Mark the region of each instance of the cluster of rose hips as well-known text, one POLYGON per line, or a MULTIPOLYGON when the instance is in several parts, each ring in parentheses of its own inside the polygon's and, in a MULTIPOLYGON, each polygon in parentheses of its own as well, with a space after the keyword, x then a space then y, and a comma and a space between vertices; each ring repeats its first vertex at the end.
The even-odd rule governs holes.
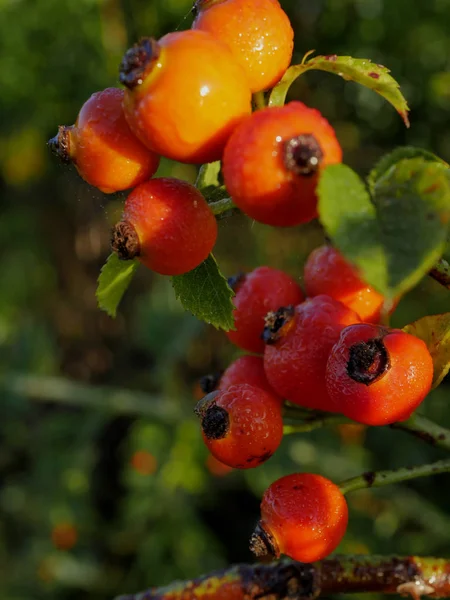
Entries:
MULTIPOLYGON (((206 395, 196 407, 206 445, 214 457, 230 467, 244 469, 256 467, 271 457, 280 444, 283 436, 283 408, 285 400, 304 409, 340 413, 357 422, 369 425, 385 425, 407 419, 428 394, 432 386, 433 362, 425 342, 407 333, 379 325, 384 298, 362 280, 356 271, 331 245, 325 245, 313 251, 306 262, 304 273, 306 300, 297 282, 284 272, 268 267, 260 267, 249 273, 232 278, 230 282, 235 291, 234 330, 226 334, 237 347, 255 354, 238 357, 219 377, 205 377, 201 382, 206 395)), ((347 505, 339 487, 322 476, 304 473, 286 476, 273 483, 265 493, 261 507, 261 519, 252 538, 251 548, 258 555, 270 553, 277 556, 282 552, 303 563, 322 559, 337 547, 345 532, 348 518, 347 505)))
MULTIPOLYGON (((161 156, 184 163, 201 164, 221 160, 224 184, 235 205, 254 220, 274 226, 294 226, 317 217, 316 188, 321 169, 342 160, 342 151, 331 126, 318 111, 295 101, 281 107, 268 107, 252 112, 252 95, 273 87, 283 76, 292 59, 293 30, 278 0, 197 0, 194 6, 195 19, 191 30, 170 33, 157 41, 146 37, 126 52, 120 67, 120 81, 126 89, 110 88, 95 94, 84 104, 73 127, 61 127, 50 145, 64 161, 74 163, 82 178, 106 193, 134 188, 126 200, 122 220, 114 227, 112 247, 122 260, 137 258, 152 270, 165 275, 178 275, 192 270, 208 257, 217 239, 217 225, 212 210, 198 188, 174 178, 153 178, 161 156)), ((336 412, 368 425, 383 425, 407 418, 431 390, 433 363, 424 342, 410 335, 378 325, 383 298, 361 280, 355 270, 329 245, 312 253, 305 268, 306 301, 297 283, 289 275, 265 266, 229 281, 235 292, 234 330, 227 334, 232 343, 255 355, 242 356, 227 369, 218 382, 206 379, 208 394, 197 406, 206 445, 217 459, 234 468, 256 467, 274 454, 283 436, 282 410, 284 401, 315 410, 336 412)), ((329 555, 341 540, 347 525, 347 504, 338 486, 317 474, 292 474, 273 483, 263 496, 261 520, 251 541, 255 554, 284 553, 306 563, 329 555)))
POLYGON ((161 156, 185 163, 200 164, 221 160, 225 185, 235 204, 253 219, 275 226, 292 226, 309 221, 318 215, 315 189, 320 168, 342 160, 342 151, 331 126, 317 111, 297 102, 252 112, 252 94, 271 88, 281 79, 291 61, 293 46, 293 32, 288 18, 277 0, 197 0, 194 6, 196 16, 191 30, 170 33, 159 40, 144 38, 125 54, 120 67, 120 80, 125 89, 111 88, 93 94, 83 106, 73 127, 62 126, 49 144, 64 162, 72 162, 85 180, 106 193, 134 188, 126 200, 122 219, 113 230, 113 250, 124 260, 136 258, 152 270, 165 275, 177 275, 190 271, 206 259, 213 248, 217 237, 216 219, 201 192, 192 185, 174 178, 151 178, 157 170, 161 156))

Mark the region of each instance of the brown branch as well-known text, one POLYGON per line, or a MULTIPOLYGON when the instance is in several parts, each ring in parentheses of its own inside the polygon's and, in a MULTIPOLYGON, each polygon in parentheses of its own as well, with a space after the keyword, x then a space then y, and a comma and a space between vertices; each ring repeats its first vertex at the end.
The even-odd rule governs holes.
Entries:
POLYGON ((121 596, 115 600, 253 600, 265 598, 272 600, 313 600, 323 594, 376 592, 387 594, 396 593, 409 594, 416 599, 425 594, 431 598, 450 598, 450 561, 442 559, 412 557, 339 556, 310 565, 287 560, 265 565, 237 565, 210 574, 191 581, 177 582, 162 588, 153 588, 138 594, 121 596))

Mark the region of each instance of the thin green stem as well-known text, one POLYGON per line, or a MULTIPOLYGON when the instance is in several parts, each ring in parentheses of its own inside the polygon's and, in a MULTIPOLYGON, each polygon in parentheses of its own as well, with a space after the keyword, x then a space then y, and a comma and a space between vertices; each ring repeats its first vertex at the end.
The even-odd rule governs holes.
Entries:
POLYGON ((450 451, 450 431, 418 414, 415 414, 406 421, 395 423, 390 426, 391 428, 401 430, 409 433, 434 446, 450 451))
POLYGON ((312 431, 323 427, 349 423, 353 423, 346 418, 340 415, 326 414, 325 416, 312 418, 310 420, 306 419, 302 422, 284 425, 283 430, 284 435, 287 435, 295 433, 303 433, 312 431))
POLYGON ((266 108, 267 105, 265 95, 263 91, 260 91, 253 94, 252 99, 253 106, 254 106, 256 110, 260 110, 261 109, 266 108))
POLYGON ((445 287, 450 290, 450 265, 448 261, 443 258, 441 258, 429 273, 430 276, 438 282, 445 287))
POLYGON ((434 475, 446 472, 450 472, 450 459, 447 459, 428 464, 411 467, 375 472, 367 472, 359 476, 343 481, 339 486, 343 494, 362 489, 374 487, 380 487, 385 485, 394 484, 420 477, 434 475))
POLYGON ((200 167, 196 181, 195 185, 200 191, 205 188, 209 186, 216 186, 220 184, 218 180, 221 167, 221 161, 215 161, 215 162, 204 164, 200 167))
MULTIPOLYGON (((413 414, 408 420, 395 423, 388 427, 404 431, 422 440, 431 445, 450 452, 450 430, 443 427, 418 414, 413 414)), ((333 413, 322 413, 297 406, 285 405, 283 412, 283 417, 290 421, 298 421, 298 424, 286 424, 292 429, 286 429, 285 433, 303 432, 311 431, 320 427, 346 423, 353 424, 356 422, 341 416, 338 416, 333 413)))
POLYGON ((215 202, 211 202, 209 205, 214 215, 220 215, 225 212, 229 211, 236 208, 231 198, 225 198, 215 202))
POLYGON ((180 407, 177 402, 135 390, 85 384, 58 377, 7 373, 0 378, 0 389, 3 394, 25 397, 29 400, 41 402, 48 402, 83 408, 108 414, 122 414, 143 416, 169 423, 177 422, 180 418, 180 407))

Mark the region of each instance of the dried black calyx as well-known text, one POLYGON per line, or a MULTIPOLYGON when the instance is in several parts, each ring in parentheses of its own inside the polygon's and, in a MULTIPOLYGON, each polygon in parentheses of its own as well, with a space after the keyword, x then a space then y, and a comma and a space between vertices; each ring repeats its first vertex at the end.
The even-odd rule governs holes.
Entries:
POLYGON ((274 538, 264 527, 261 521, 259 521, 256 526, 254 531, 251 537, 249 546, 250 550, 256 557, 271 556, 278 558, 281 555, 277 544, 274 538))
POLYGON ((111 245, 112 250, 114 251, 121 260, 131 260, 140 255, 140 244, 138 235, 133 225, 128 221, 124 220, 116 224, 112 230, 111 245))
POLYGON ((225 438, 229 430, 230 424, 229 413, 224 409, 213 403, 204 413, 202 417, 201 424, 203 432, 207 439, 212 440, 217 440, 225 438))
POLYGON ((274 344, 281 336, 283 328, 294 319, 295 309, 293 305, 288 306, 279 308, 277 311, 268 313, 265 318, 265 326, 261 335, 262 340, 269 345, 274 344))
POLYGON ((141 84, 157 59, 159 58, 160 52, 160 48, 157 42, 152 38, 143 38, 126 52, 122 60, 119 71, 119 79, 122 84, 131 89, 141 84))
POLYGON ((201 420, 201 426, 206 439, 213 440, 223 439, 228 434, 230 427, 230 420, 228 412, 223 408, 216 404, 216 398, 220 392, 215 391, 210 393, 198 402, 195 408, 195 413, 201 420))
POLYGON ((206 375, 201 378, 199 382, 201 389, 206 395, 216 390, 223 372, 219 371, 214 373, 206 375))
POLYGON ((58 134, 52 138, 48 141, 48 145, 51 151, 64 163, 69 163, 73 161, 70 155, 70 133, 74 126, 58 126, 58 134))
POLYGON ((316 138, 313 134, 303 134, 294 137, 284 143, 284 164, 288 170, 296 174, 306 176, 312 176, 317 172, 323 159, 323 152, 321 147, 316 138))
POLYGON ((355 381, 367 385, 372 384, 386 373, 390 367, 390 358, 382 338, 374 338, 364 342, 359 342, 351 346, 349 352, 349 359, 347 365, 347 374, 355 381))

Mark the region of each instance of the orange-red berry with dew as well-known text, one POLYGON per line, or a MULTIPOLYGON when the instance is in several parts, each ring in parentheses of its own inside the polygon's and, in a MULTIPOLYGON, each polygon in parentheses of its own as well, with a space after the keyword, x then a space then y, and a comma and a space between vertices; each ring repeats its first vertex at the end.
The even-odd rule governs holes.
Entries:
POLYGON ((221 158, 225 144, 235 128, 251 111, 251 93, 244 70, 235 61, 228 47, 208 33, 201 31, 188 30, 168 34, 158 41, 147 38, 143 39, 125 54, 120 70, 120 80, 125 86, 124 108, 127 119, 134 133, 152 150, 168 158, 182 162, 199 164, 211 162, 221 158))
POLYGON ((227 336, 232 343, 246 351, 262 354, 264 351, 264 343, 261 336, 264 328, 264 320, 267 313, 274 310, 283 305, 298 304, 303 301, 304 296, 297 282, 290 276, 282 271, 266 266, 255 268, 251 273, 237 275, 229 279, 229 283, 235 292, 233 300, 235 307, 233 313, 235 330, 228 331, 227 336))
POLYGON ((194 5, 195 18, 192 28, 208 32, 221 41, 227 44, 233 54, 234 59, 244 68, 252 92, 257 92, 273 87, 283 76, 291 61, 293 49, 293 42, 294 34, 289 19, 277 0, 197 0, 194 5))
POLYGON ((341 302, 356 312, 364 322, 378 323, 385 298, 372 287, 362 280, 355 267, 348 262, 336 249, 329 245, 324 245, 314 250, 310 255, 304 267, 304 281, 308 297, 322 294, 326 294, 341 302))
POLYGON ((335 411, 335 405, 329 397, 325 382, 325 374, 328 357, 332 347, 339 338, 340 333, 344 327, 361 321, 356 313, 339 302, 327 296, 321 295, 306 301, 295 307, 285 307, 267 316, 265 334, 266 346, 264 354, 264 367, 269 383, 280 396, 298 405, 316 410, 335 411))
POLYGON ((264 493, 261 505, 261 518, 251 539, 251 550, 258 556, 284 554, 297 561, 311 563, 327 557, 340 543, 346 531, 348 520, 348 509, 346 501, 339 487, 325 477, 308 473, 299 473, 283 477, 274 482, 264 493))
POLYGON ((245 469, 257 467, 271 457, 279 446, 283 435, 283 425, 281 411, 281 404, 278 398, 259 388, 246 384, 232 385, 225 390, 220 390, 210 393, 197 404, 196 412, 201 422, 202 433, 205 444, 211 453, 221 462, 231 467, 245 469))
POLYGON ((219 381, 218 389, 224 390, 233 385, 245 383, 262 389, 276 397, 276 394, 270 385, 267 379, 264 368, 264 362, 262 356, 250 356, 246 355, 240 357, 231 363, 222 375, 219 381))
POLYGON ((209 454, 206 461, 206 467, 211 474, 216 477, 223 477, 227 475, 234 470, 233 468, 223 463, 217 459, 211 454, 209 454))
POLYGON ((122 260, 130 260, 136 257, 151 270, 164 275, 178 275, 192 270, 207 258, 215 243, 217 235, 217 225, 216 220, 202 194, 192 184, 173 178, 155 178, 135 188, 126 199, 122 220, 114 227, 112 237, 112 248, 122 260))
POLYGON ((92 95, 82 107, 77 118, 75 125, 67 127, 61 126, 57 135, 48 143, 63 162, 73 163, 84 180, 107 194, 134 187, 153 176, 159 165, 159 155, 149 150, 132 132, 125 117, 122 105, 124 94, 123 90, 116 88, 108 88, 92 95))
POLYGON ((316 110, 294 100, 282 107, 270 107, 255 112, 238 126, 227 143, 223 158, 223 173, 226 186, 236 205, 251 218, 272 226, 293 226, 310 221, 317 216, 317 203, 316 188, 319 174, 322 168, 342 161, 342 151, 333 129, 326 119, 316 110))
POLYGON ((369 324, 359 324, 344 329, 341 333, 340 338, 331 351, 326 370, 326 383, 328 392, 336 410, 355 421, 368 425, 386 425, 407 419, 430 392, 433 378, 433 361, 426 345, 422 340, 402 331, 369 324))

